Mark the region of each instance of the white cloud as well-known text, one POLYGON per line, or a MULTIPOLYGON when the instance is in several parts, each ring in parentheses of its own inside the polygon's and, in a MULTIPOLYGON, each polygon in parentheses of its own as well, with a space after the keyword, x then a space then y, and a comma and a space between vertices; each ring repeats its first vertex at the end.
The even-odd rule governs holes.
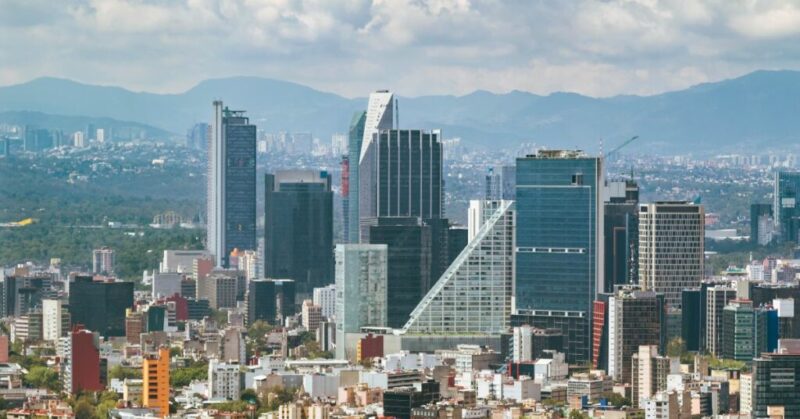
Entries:
POLYGON ((739 75, 760 68, 800 68, 800 4, 791 0, 571 0, 555 1, 507 0, 81 0, 76 3, 41 0, 0 0, 0 84, 16 83, 46 75, 152 91, 182 91, 206 78, 239 75, 254 75, 290 80, 351 96, 363 96, 375 88, 391 88, 407 96, 431 93, 465 94, 477 89, 504 91, 516 89, 543 93, 564 90, 593 95, 646 94, 685 87, 696 83, 739 75))

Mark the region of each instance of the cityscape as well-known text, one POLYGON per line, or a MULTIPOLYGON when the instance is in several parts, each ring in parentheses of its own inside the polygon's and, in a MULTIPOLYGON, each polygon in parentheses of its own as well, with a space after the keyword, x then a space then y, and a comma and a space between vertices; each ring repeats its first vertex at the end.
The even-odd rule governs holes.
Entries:
MULTIPOLYGON (((125 51, 117 65, 71 72, 84 47, 77 42, 63 68, 41 71, 24 62, 0 65, 0 416, 7 418, 237 418, 296 419, 800 418, 800 100, 800 68, 796 48, 785 48, 786 62, 756 51, 798 41, 800 8, 794 4, 673 6, 667 2, 567 2, 575 5, 488 5, 483 2, 364 2, 351 5, 280 2, 225 3, 97 1, 71 6, 68 22, 91 18, 121 46, 161 40, 160 52, 174 56, 173 68, 148 52, 125 51), (565 64, 517 75, 504 48, 531 55, 492 18, 535 27, 544 16, 589 26, 573 35, 522 28, 519 33, 561 43, 565 64), (597 81, 624 56, 600 48, 589 53, 577 42, 592 32, 589 18, 624 27, 627 18, 670 28, 666 33, 650 27, 639 41, 600 38, 637 49, 638 78, 617 67, 618 81, 597 81), (308 54, 334 75, 321 75, 235 51, 232 39, 210 39, 185 18, 253 25, 239 42, 276 59, 308 54), (654 72, 652 34, 680 34, 723 51, 728 42, 741 46, 742 54, 662 51, 705 71, 654 72), (365 59, 413 50, 429 53, 426 38, 455 44, 436 50, 453 74, 449 81, 424 62, 417 68, 398 58, 367 66, 365 59), (202 61, 200 42, 232 63, 173 76, 188 49, 202 61), (447 35, 416 27, 398 35, 391 25, 409 22, 409 12, 423 23, 441 24, 447 35), (598 60, 591 80, 563 80, 585 64, 571 55, 598 60), (342 70, 339 54, 353 54, 346 42, 368 49, 355 59, 363 68, 342 70), (462 27, 469 24, 486 31, 497 51, 462 27), (284 24, 269 42, 259 25, 284 24), (137 66, 142 62, 165 66, 162 75, 137 66), (353 29, 356 8, 371 17, 353 29), (295 24, 320 31, 297 36, 295 24), (469 48, 481 46, 482 60, 474 61, 469 48), (729 19, 725 32, 710 22, 729 19), (497 68, 481 62, 497 56, 497 68)), ((44 33, 65 23, 39 6, 12 1, 6 6, 15 19, 33 19, 44 33)), ((10 35, 13 24, 0 20, 0 32, 10 35)), ((13 38, 30 47, 44 41, 13 38)), ((550 46, 535 52, 552 59, 550 46)))

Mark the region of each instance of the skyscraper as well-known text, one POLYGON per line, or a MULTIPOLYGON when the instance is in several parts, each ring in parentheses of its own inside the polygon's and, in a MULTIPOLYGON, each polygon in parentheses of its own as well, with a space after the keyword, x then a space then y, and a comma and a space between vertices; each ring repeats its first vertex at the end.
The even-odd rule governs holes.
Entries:
POLYGON ((259 280, 250 281, 248 285, 248 291, 246 301, 247 321, 250 325, 259 320, 266 321, 274 324, 277 314, 277 298, 275 282, 267 279, 257 279, 259 280))
POLYGON ((92 273, 107 275, 114 275, 115 254, 114 250, 108 247, 102 247, 102 248, 93 250, 93 262, 92 273))
POLYGON ((354 244, 337 245, 335 250, 336 260, 335 272, 336 282, 336 354, 338 359, 345 359, 345 333, 358 333, 361 327, 368 326, 387 326, 387 300, 388 250, 386 245, 354 244))
POLYGON ((393 297, 387 302, 387 326, 397 328, 404 327, 411 313, 431 287, 431 228, 414 217, 378 217, 377 224, 369 227, 369 244, 386 244, 388 248, 388 264, 387 293, 393 297))
POLYGON ((101 391, 104 387, 101 382, 100 364, 99 339, 97 335, 88 330, 75 327, 69 335, 61 340, 64 359, 61 370, 64 392, 73 395, 83 392, 90 392, 101 391))
POLYGON ((706 294, 706 302, 705 306, 706 310, 705 343, 704 349, 709 353, 718 357, 722 356, 722 324, 723 311, 728 302, 736 298, 736 290, 726 286, 719 285, 707 289, 706 294))
POLYGON ((644 345, 653 345, 663 351, 666 324, 664 300, 664 296, 651 291, 642 291, 632 288, 621 288, 609 297, 608 369, 609 373, 615 380, 627 383, 631 383, 631 357, 644 345))
MULTIPOLYGON (((604 269, 602 234, 603 207, 600 187, 603 183, 603 170, 600 158, 588 156, 580 151, 548 150, 516 159, 516 258, 515 304, 516 310, 534 310, 539 317, 547 313, 559 318, 569 311, 571 317, 582 319, 580 337, 568 340, 567 344, 581 346, 583 352, 579 358, 589 361, 590 339, 589 326, 593 302, 598 292, 604 289, 601 280, 604 269)), ((562 329, 565 335, 571 331, 562 329)))
POLYGON ((800 191, 800 172, 778 171, 775 174, 773 200, 773 214, 776 232, 779 236, 780 242, 797 242, 800 228, 800 191))
POLYGON ((639 280, 643 289, 663 293, 668 306, 677 308, 681 307, 681 290, 699 286, 704 273, 704 212, 702 206, 687 202, 658 202, 653 204, 644 204, 639 207, 639 280))
POLYGON ((265 276, 271 278, 285 278, 294 279, 296 286, 296 292, 305 297, 309 296, 313 289, 333 282, 333 194, 331 190, 331 177, 326 171, 299 170, 289 170, 265 175, 265 276))
POLYGON ((348 212, 342 216, 348 217, 347 228, 347 234, 346 241, 349 243, 359 243, 359 165, 361 149, 364 133, 366 116, 366 112, 356 112, 353 117, 349 128, 348 141, 348 192, 347 196, 348 200, 348 212))
POLYGON ((214 255, 216 267, 227 267, 229 254, 236 248, 240 250, 253 250, 257 249, 256 238, 256 127, 250 123, 243 111, 235 111, 223 106, 222 101, 214 101, 214 118, 208 156, 207 235, 207 249, 214 255))
POLYGON ((606 197, 604 204, 604 226, 605 288, 604 292, 609 293, 614 292, 614 285, 633 284, 638 284, 638 214, 639 188, 635 181, 630 180, 624 181, 614 181, 605 183, 606 197))
POLYGON ((755 203, 757 204, 751 204, 750 217, 750 241, 759 245, 767 245, 771 243, 773 238, 775 222, 773 218, 773 208, 772 204, 755 203))
POLYGON ((800 417, 800 369, 800 350, 796 346, 796 342, 782 340, 776 353, 762 353, 753 363, 753 373, 752 416, 760 418, 765 417, 771 417, 767 412, 772 409, 781 410, 782 416, 777 417, 794 418, 800 417))
MULTIPOLYGON (((498 335, 508 329, 511 312, 513 275, 514 225, 514 201, 482 201, 487 217, 476 235, 417 305, 403 329, 409 333, 438 334, 453 333, 498 335)), ((397 294, 390 291, 390 308, 397 294)), ((393 270, 390 256, 389 268, 393 270)), ((389 245, 390 255, 393 248, 389 245)))
POLYGON ((365 243, 367 226, 377 217, 418 217, 426 219, 443 217, 443 207, 442 146, 439 131, 405 130, 382 130, 373 134, 372 140, 366 147, 362 147, 362 157, 359 169, 359 205, 361 241, 365 243))

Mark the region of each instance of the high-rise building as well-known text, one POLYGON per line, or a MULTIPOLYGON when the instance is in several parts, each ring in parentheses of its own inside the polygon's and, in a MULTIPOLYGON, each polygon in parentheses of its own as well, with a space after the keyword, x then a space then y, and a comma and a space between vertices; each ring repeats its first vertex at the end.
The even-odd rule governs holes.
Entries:
POLYGON ((214 309, 229 308, 235 307, 238 299, 239 289, 244 286, 244 275, 242 271, 223 269, 216 269, 197 282, 197 289, 198 299, 205 299, 209 301, 210 307, 214 309))
MULTIPOLYGON (((515 309, 528 311, 535 310, 542 316, 546 311, 559 318, 561 312, 571 312, 583 319, 580 343, 570 339, 567 345, 579 344, 583 351, 581 358, 589 362, 590 338, 589 325, 594 301, 598 292, 604 289, 601 279, 604 271, 602 232, 603 209, 602 200, 603 169, 600 158, 590 157, 579 151, 551 150, 516 159, 516 250, 515 309)), ((562 330, 566 336, 569 330, 562 330)))
POLYGON ((409 316, 431 287, 431 228, 422 223, 420 219, 412 217, 378 217, 376 225, 369 226, 369 244, 385 244, 388 248, 388 269, 387 294, 393 297, 387 301, 387 326, 400 329, 409 320, 409 316))
POLYGON ((752 403, 752 416, 760 418, 765 417, 774 417, 793 418, 800 417, 800 370, 800 347, 797 340, 781 340, 776 353, 763 353, 753 361, 752 380, 753 384, 752 403), (771 410, 775 410, 782 416, 772 416, 767 413, 771 410))
POLYGON ((248 291, 246 300, 247 304, 247 320, 248 324, 252 324, 257 321, 261 320, 274 324, 277 314, 277 296, 274 281, 265 279, 259 279, 248 282, 248 291))
POLYGON ((303 327, 308 331, 314 332, 318 329, 322 319, 322 310, 320 306, 314 304, 312 300, 304 300, 301 309, 301 318, 303 327))
POLYGON ((231 110, 223 106, 222 101, 214 101, 214 118, 208 156, 207 235, 207 249, 216 257, 215 266, 227 268, 229 255, 234 249, 245 250, 256 250, 256 127, 250 123, 244 112, 231 110))
POLYGON ((342 226, 343 232, 341 241, 344 243, 349 243, 350 231, 350 226, 349 207, 350 201, 349 197, 350 191, 350 174, 349 155, 342 155, 340 162, 341 175, 340 178, 340 188, 342 208, 342 226))
POLYGON ((335 314, 336 289, 334 283, 327 286, 313 289, 313 304, 321 307, 322 316, 327 319, 332 319, 335 314))
POLYGON ((660 391, 666 390, 667 386, 667 377, 670 373, 670 358, 658 355, 658 346, 652 345, 643 345, 638 348, 631 358, 631 377, 632 401, 635 406, 643 406, 645 401, 660 391))
POLYGON ((775 172, 774 184, 773 203, 773 215, 775 226, 775 232, 781 242, 798 242, 798 231, 800 231, 800 194, 800 172, 796 172, 779 170, 775 172))
POLYGON ((285 278, 294 279, 299 295, 310 296, 313 288, 326 285, 333 281, 333 194, 331 190, 331 177, 326 171, 298 170, 290 170, 265 175, 265 276, 271 278, 285 278))
POLYGON ((779 336, 783 339, 800 339, 800 285, 796 283, 773 284, 767 283, 751 282, 749 285, 749 297, 753 302, 754 307, 758 307, 770 305, 774 306, 778 310, 779 332, 779 336))
POLYGON ((771 243, 773 239, 775 222, 773 218, 773 209, 772 204, 755 203, 757 204, 751 204, 750 215, 750 241, 759 245, 767 245, 771 243))
POLYGON ((143 388, 142 401, 142 405, 147 408, 155 409, 157 417, 165 417, 169 415, 170 375, 170 353, 169 348, 160 347, 157 354, 151 354, 143 356, 142 372, 143 388))
POLYGON ((488 170, 484 180, 485 185, 484 188, 484 200, 490 201, 493 200, 498 200, 502 199, 502 173, 495 173, 494 168, 490 167, 488 170))
POLYGON ((134 287, 132 282, 113 281, 94 281, 91 276, 76 276, 69 286, 69 310, 71 314, 71 322, 73 326, 79 324, 90 330, 96 331, 105 337, 116 336, 125 336, 125 317, 126 309, 133 307, 133 291, 134 287))
POLYGON ((70 329, 70 316, 68 311, 64 308, 61 300, 55 299, 44 299, 42 302, 42 339, 53 342, 65 336, 70 329))
POLYGON ((722 357, 722 325, 723 311, 726 305, 732 300, 736 298, 736 289, 720 285, 708 288, 706 294, 706 302, 705 306, 706 310, 705 343, 704 349, 709 353, 718 357, 722 357))
POLYGON ((639 351, 640 346, 654 346, 663 352, 665 345, 666 314, 663 295, 650 291, 641 291, 631 287, 618 289, 608 300, 608 373, 618 382, 631 383, 631 356, 639 351))
POLYGON ((241 394, 243 375, 239 364, 222 362, 212 359, 208 365, 208 397, 226 400, 239 400, 241 394))
POLYGON ((606 192, 606 200, 604 204, 604 243, 605 269, 604 292, 612 294, 615 285, 630 284, 638 284, 638 216, 639 188, 636 182, 632 180, 606 182, 604 187, 606 192))
POLYGON ((287 317, 291 316, 297 313, 297 305, 296 286, 294 280, 288 279, 274 279, 276 293, 278 297, 277 301, 278 305, 277 310, 281 320, 281 322, 287 317))
POLYGON ((703 342, 702 331, 702 317, 701 288, 690 288, 682 290, 681 329, 681 337, 686 346, 686 351, 699 352, 703 342))
POLYGON ((348 199, 348 212, 342 215, 347 218, 346 243, 359 243, 359 237, 359 165, 362 141, 364 136, 365 123, 367 112, 358 112, 354 114, 350 124, 348 136, 348 154, 347 158, 348 182, 347 201, 348 199))
POLYGON ((681 307, 681 290, 699 286, 704 273, 704 227, 705 217, 702 205, 685 202, 658 202, 654 204, 644 204, 639 207, 639 281, 643 289, 663 293, 668 306, 677 308, 681 307))
POLYGON ((387 325, 387 292, 388 270, 388 249, 386 245, 355 244, 336 245, 336 264, 335 268, 336 276, 336 342, 337 358, 345 360, 345 333, 358 333, 363 326, 373 326, 382 327, 387 325))
POLYGON ((83 392, 94 392, 103 390, 104 386, 101 382, 101 364, 99 348, 99 337, 90 331, 76 327, 67 337, 61 339, 63 358, 61 367, 62 381, 64 388, 64 392, 73 395, 83 392))
POLYGON ((113 275, 114 273, 115 255, 114 250, 108 247, 101 247, 103 248, 93 250, 93 263, 92 274, 113 275))
POLYGON ((203 150, 207 148, 211 130, 210 126, 206 123, 196 123, 188 130, 186 138, 186 147, 192 149, 199 150, 203 150))
POLYGON ((359 169, 359 208, 361 242, 367 242, 369 226, 378 217, 418 217, 424 219, 443 218, 443 199, 444 193, 442 171, 443 156, 440 131, 404 130, 393 129, 374 132, 370 142, 362 147, 362 156, 359 169))
MULTIPOLYGON (((499 335, 508 329, 512 306, 512 296, 514 265, 514 226, 515 214, 513 201, 485 201, 481 206, 487 216, 473 239, 415 307, 403 329, 406 333, 439 334, 451 333, 499 335)), ((392 244, 389 244, 389 272, 390 282, 389 293, 392 297, 389 302, 390 311, 397 294, 392 288, 392 244)))
POLYGON ((732 359, 749 363, 763 352, 772 352, 777 348, 778 328, 778 313, 776 309, 767 306, 755 307, 752 301, 744 299, 734 299, 723 309, 721 333, 722 334, 721 343, 722 356, 726 359, 732 359))

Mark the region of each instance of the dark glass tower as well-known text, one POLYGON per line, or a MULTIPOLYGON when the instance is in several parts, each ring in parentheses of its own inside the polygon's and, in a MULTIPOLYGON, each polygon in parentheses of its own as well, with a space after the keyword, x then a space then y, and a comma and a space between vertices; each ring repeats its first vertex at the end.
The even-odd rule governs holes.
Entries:
POLYGON ((261 320, 270 323, 275 323, 277 313, 276 300, 276 289, 274 281, 263 279, 251 280, 248 286, 247 300, 247 318, 248 324, 252 324, 257 321, 261 320))
POLYGON ((389 297, 387 303, 387 327, 402 328, 408 320, 411 313, 431 287, 431 228, 413 217, 379 217, 376 225, 370 226, 369 231, 369 244, 386 244, 388 248, 388 270, 387 293, 389 297))
POLYGON ((775 173, 774 190, 774 201, 773 205, 775 222, 781 242, 798 242, 798 232, 800 228, 800 195, 800 172, 779 171, 775 173))
POLYGON ((293 279, 296 284, 296 292, 302 295, 310 294, 313 288, 324 286, 333 282, 333 195, 330 176, 326 171, 292 170, 265 175, 265 276, 271 278, 284 278, 293 279))
POLYGON ((638 283, 638 216, 639 188, 635 181, 630 180, 605 183, 607 200, 604 204, 604 292, 613 293, 615 285, 632 284, 638 283))
POLYGON ((574 360, 590 361, 591 339, 590 327, 593 303, 599 291, 604 289, 601 279, 604 269, 602 234, 603 206, 600 189, 603 184, 603 174, 601 160, 578 151, 551 150, 516 159, 516 267, 515 294, 517 311, 528 313, 535 313, 540 316, 567 317, 574 319, 577 330, 561 329, 565 335, 570 334, 567 350, 574 360))
POLYGON ((348 170, 349 174, 348 189, 348 213, 343 215, 348 218, 346 242, 351 243, 359 243, 359 162, 366 117, 366 112, 356 112, 352 118, 349 130, 348 147, 348 170))
POLYGON ((419 217, 425 219, 443 217, 443 189, 442 164, 443 154, 440 139, 440 131, 404 130, 391 129, 378 131, 373 134, 373 139, 366 148, 359 169, 359 212, 361 232, 361 241, 366 242, 366 231, 371 223, 370 219, 378 217, 419 217))
POLYGON ((81 324, 88 330, 95 331, 104 336, 125 336, 125 323, 126 309, 133 307, 133 282, 116 282, 94 281, 91 276, 78 276, 70 283, 69 292, 69 309, 72 325, 81 324))
POLYGON ((217 266, 229 267, 229 254, 235 249, 244 250, 253 250, 257 249, 256 238, 256 126, 251 124, 243 111, 235 111, 223 106, 222 101, 214 101, 215 116, 209 150, 207 238, 207 248, 215 257, 217 266))

